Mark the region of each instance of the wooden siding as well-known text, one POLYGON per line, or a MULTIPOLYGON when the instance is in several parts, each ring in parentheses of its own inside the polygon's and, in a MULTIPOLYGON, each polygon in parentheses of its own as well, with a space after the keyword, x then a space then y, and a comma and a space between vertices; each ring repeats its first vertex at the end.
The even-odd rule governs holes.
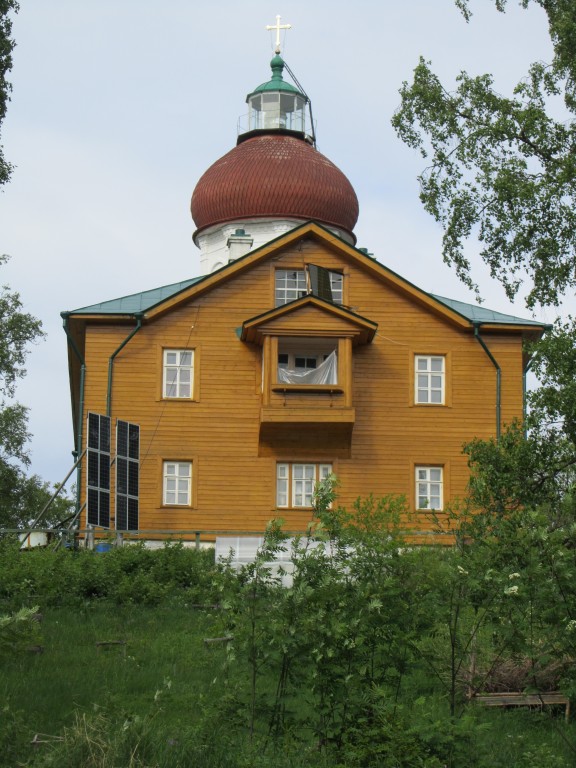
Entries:
MULTIPOLYGON (((282 516, 290 530, 305 528, 312 511, 275 509, 276 461, 331 462, 340 481, 339 502, 350 507, 358 496, 401 494, 414 506, 414 468, 418 465, 441 465, 444 469, 444 502, 464 497, 469 473, 461 446, 474 437, 488 438, 496 433, 496 370, 472 331, 430 309, 342 252, 312 238, 284 249, 269 260, 258 262, 188 302, 147 321, 114 359, 110 415, 141 425, 140 528, 145 529, 178 529, 263 530, 270 517, 282 516), (244 321, 274 308, 274 269, 301 269, 309 262, 344 273, 344 297, 349 309, 379 325, 373 343, 351 349, 351 389, 352 425, 279 424, 260 432, 262 405, 262 347, 239 340, 238 331, 244 321), (164 349, 192 349, 195 353, 195 392, 193 400, 162 399, 162 354, 164 349), (444 355, 446 359, 446 404, 441 406, 414 404, 414 355, 444 355), (162 506, 162 462, 166 460, 193 462, 193 503, 191 507, 162 506)), ((92 321, 86 323, 85 352, 85 412, 106 413, 109 359, 135 325, 92 321)), ((482 336, 502 371, 501 423, 522 416, 522 341, 520 333, 493 331, 482 336)), ((315 408, 344 404, 344 395, 314 394, 276 395, 275 406, 294 405, 315 408)), ((345 333, 346 322, 326 318, 327 328, 345 333)), ((319 314, 311 310, 297 320, 302 329, 319 314)), ((429 527, 429 515, 420 512, 418 525, 429 527)))

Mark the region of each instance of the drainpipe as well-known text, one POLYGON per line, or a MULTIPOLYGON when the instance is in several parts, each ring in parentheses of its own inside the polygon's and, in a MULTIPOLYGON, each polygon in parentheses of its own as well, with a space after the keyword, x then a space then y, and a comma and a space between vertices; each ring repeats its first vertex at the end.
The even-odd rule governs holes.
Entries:
POLYGON ((111 417, 112 401, 113 366, 115 358, 141 328, 144 316, 144 313, 138 313, 133 316, 136 318, 136 326, 109 358, 108 377, 106 415, 111 417))
POLYGON ((77 419, 76 434, 76 444, 73 455, 77 467, 76 494, 76 502, 75 509, 79 510, 80 506, 82 475, 82 464, 81 460, 83 456, 82 452, 83 432, 83 418, 86 368, 85 361, 70 333, 69 326, 69 313, 64 312, 60 314, 63 319, 63 326, 69 345, 80 362, 80 386, 78 410, 76 415, 77 419))
POLYGON ((527 414, 527 376, 532 366, 532 358, 530 358, 527 363, 523 370, 523 392, 522 390, 523 398, 523 414, 524 434, 526 438, 527 432, 526 424, 527 414))
POLYGON ((474 335, 486 353, 496 370, 496 435, 498 441, 501 435, 501 368, 486 345, 479 333, 481 323, 474 323, 474 335))

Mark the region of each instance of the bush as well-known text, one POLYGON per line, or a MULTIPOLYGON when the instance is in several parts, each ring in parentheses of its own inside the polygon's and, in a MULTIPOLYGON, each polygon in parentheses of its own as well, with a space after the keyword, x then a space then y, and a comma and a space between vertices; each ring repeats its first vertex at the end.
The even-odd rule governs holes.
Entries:
POLYGON ((184 547, 181 543, 167 543, 162 549, 150 550, 141 544, 129 545, 102 553, 86 550, 61 549, 56 552, 44 549, 20 550, 18 543, 3 541, 0 545, 0 601, 10 610, 16 610, 22 603, 41 600, 43 606, 73 606, 96 600, 109 600, 119 604, 156 604, 165 599, 183 599, 194 602, 211 602, 214 565, 214 554, 212 550, 198 550, 184 547))

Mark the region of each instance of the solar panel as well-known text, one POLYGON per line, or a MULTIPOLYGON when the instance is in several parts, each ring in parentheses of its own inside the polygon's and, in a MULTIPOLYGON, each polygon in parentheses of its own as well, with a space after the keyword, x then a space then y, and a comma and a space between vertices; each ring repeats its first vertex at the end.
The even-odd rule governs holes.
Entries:
POLYGON ((138 530, 139 524, 139 457, 140 429, 139 425, 134 424, 118 419, 116 429, 116 530, 138 530))
POLYGON ((110 417, 89 412, 87 430, 87 524, 108 528, 110 525, 110 417))

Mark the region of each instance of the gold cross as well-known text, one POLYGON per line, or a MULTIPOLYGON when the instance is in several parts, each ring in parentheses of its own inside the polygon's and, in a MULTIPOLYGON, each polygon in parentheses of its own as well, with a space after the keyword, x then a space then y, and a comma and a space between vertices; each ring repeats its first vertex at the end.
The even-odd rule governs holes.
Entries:
POLYGON ((276 44, 275 53, 280 55, 280 31, 282 30, 291 29, 291 24, 280 24, 281 15, 276 15, 276 25, 267 25, 266 28, 269 31, 276 30, 276 44))

